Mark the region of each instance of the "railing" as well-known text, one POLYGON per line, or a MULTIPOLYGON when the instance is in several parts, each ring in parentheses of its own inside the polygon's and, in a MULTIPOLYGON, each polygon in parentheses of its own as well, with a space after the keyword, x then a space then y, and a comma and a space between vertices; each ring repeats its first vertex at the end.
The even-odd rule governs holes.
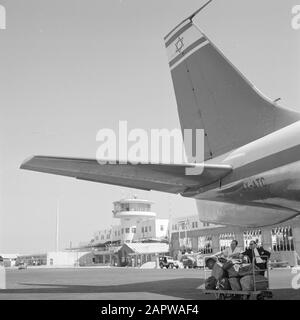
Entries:
POLYGON ((258 267, 259 269, 260 270, 256 269, 255 270, 256 264, 255 262, 257 257, 255 257, 254 252, 254 250, 252 250, 252 263, 253 281, 253 287, 255 292, 257 288, 257 286, 256 284, 260 282, 264 282, 266 281, 265 279, 256 281, 257 272, 263 272, 267 271, 267 286, 267 290, 269 290, 269 274, 269 256, 265 255, 261 256, 258 257, 263 260, 266 266, 265 270, 258 267))

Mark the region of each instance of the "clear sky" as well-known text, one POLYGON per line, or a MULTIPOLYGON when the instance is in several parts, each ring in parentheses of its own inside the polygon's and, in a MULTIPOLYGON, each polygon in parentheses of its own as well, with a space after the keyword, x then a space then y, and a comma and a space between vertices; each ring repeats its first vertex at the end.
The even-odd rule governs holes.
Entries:
MULTIPOLYGON (((117 128, 119 120, 127 120, 130 128, 166 128, 171 129, 179 127, 176 105, 163 38, 173 27, 205 2, 198 0, 52 0, 0 0, 7 10, 7 30, 0 30, 0 243, 0 253, 32 253, 43 252, 55 249, 55 224, 57 199, 60 199, 60 248, 68 247, 71 240, 74 245, 81 241, 88 241, 95 230, 109 227, 112 223, 112 202, 126 196, 134 194, 155 202, 154 209, 160 218, 196 214, 194 200, 156 192, 146 192, 32 172, 18 169, 23 160, 34 154, 71 156, 95 158, 97 146, 96 134, 100 128, 117 128)), ((300 111, 299 70, 300 32, 291 28, 291 9, 297 0, 215 0, 196 20, 198 25, 223 52, 260 90, 273 99, 281 97, 283 106, 300 111)))

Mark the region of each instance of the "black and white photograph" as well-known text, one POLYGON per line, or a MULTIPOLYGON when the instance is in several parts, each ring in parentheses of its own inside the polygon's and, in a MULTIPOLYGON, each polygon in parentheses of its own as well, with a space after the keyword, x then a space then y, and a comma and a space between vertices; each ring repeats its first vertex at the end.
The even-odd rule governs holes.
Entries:
POLYGON ((300 300, 300 1, 295 0, 63 0, 0 0, 0 300, 85 300, 102 301, 97 308, 99 317, 127 318, 165 316, 200 317, 204 304, 219 300, 239 300, 241 306, 248 300, 300 300), (129 302, 119 306, 124 299, 129 302))

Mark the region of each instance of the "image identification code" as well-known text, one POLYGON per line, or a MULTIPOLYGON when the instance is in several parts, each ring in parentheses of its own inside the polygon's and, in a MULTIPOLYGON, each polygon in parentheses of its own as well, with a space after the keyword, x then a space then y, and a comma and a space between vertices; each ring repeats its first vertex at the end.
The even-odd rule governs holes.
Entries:
POLYGON ((146 305, 146 310, 145 314, 148 315, 164 315, 162 314, 171 315, 180 315, 180 314, 184 315, 193 314, 197 314, 199 313, 198 306, 196 305, 146 305))

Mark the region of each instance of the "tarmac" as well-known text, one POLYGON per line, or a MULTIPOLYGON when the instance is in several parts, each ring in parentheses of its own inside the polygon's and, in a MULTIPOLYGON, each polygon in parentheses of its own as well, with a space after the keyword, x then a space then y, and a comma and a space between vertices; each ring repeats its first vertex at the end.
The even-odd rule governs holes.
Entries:
MULTIPOLYGON (((82 268, 29 268, 24 270, 12 269, 6 269, 6 290, 0 290, 0 300, 62 300, 138 300, 178 300, 182 299, 203 300, 212 300, 216 298, 212 295, 206 295, 199 289, 203 284, 205 279, 203 270, 195 269, 149 269, 127 268, 82 268)), ((284 269, 275 269, 270 271, 270 288, 273 292, 273 299, 278 300, 300 300, 300 289, 297 290, 292 288, 292 280, 294 279, 293 284, 298 283, 300 288, 300 270, 284 269), (298 280, 294 278, 298 276, 298 280)))

